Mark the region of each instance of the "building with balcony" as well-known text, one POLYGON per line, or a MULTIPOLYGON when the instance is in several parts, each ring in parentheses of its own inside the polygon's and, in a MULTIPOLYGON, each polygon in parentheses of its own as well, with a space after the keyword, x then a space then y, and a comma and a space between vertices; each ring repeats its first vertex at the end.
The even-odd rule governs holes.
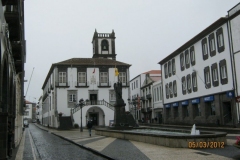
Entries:
POLYGON ((7 159, 12 153, 12 149, 16 147, 19 143, 21 139, 22 133, 22 128, 24 108, 24 93, 24 65, 26 57, 25 45, 24 28, 24 0, 1 0, 0 3, 0 43, 1 44, 0 51, 0 91, 0 124, 1 128, 0 133, 0 159, 7 159), (11 141, 7 138, 10 133, 11 135, 11 141))
POLYGON ((238 74, 239 74, 237 65, 234 61, 239 54, 239 41, 240 37, 239 30, 240 18, 239 13, 239 3, 233 10, 234 13, 230 14, 230 10, 228 16, 220 18, 187 42, 159 62, 163 73, 162 79, 164 107, 164 122, 170 124, 181 124, 214 125, 223 125, 234 126, 238 124, 239 120, 239 108, 234 95, 239 95, 236 90, 238 74))
MULTIPOLYGON (((156 77, 157 79, 159 78, 160 80, 161 72, 160 70, 150 70, 150 71, 142 73, 138 75, 132 79, 131 78, 129 85, 130 83, 130 96, 129 100, 132 101, 137 98, 138 102, 135 108, 134 108, 135 106, 131 105, 133 104, 129 104, 129 108, 131 113, 134 115, 136 114, 136 116, 137 120, 142 122, 142 121, 144 118, 144 113, 147 113, 147 108, 142 106, 143 102, 145 105, 145 100, 151 100, 152 98, 152 94, 149 93, 150 94, 146 95, 144 94, 144 97, 143 94, 144 92, 140 92, 144 90, 140 89, 145 85, 146 76, 147 74, 149 75, 151 80, 149 81, 153 82, 156 81, 156 77), (136 108, 136 112, 135 111, 136 108)), ((152 93, 152 91, 150 92, 152 93)))
POLYGON ((31 121, 36 120, 36 103, 32 102, 26 100, 25 102, 26 106, 24 107, 26 107, 24 113, 24 117, 23 118, 28 120, 29 122, 33 122, 31 121))
MULTIPOLYGON (((43 92, 42 101, 42 125, 58 128, 63 128, 71 126, 75 123, 80 124, 80 108, 77 104, 81 98, 89 100, 82 109, 82 114, 83 116, 82 123, 85 127, 88 119, 92 119, 95 126, 105 126, 109 124, 109 121, 114 119, 114 106, 116 98, 114 88, 114 84, 118 81, 122 81, 122 97, 126 104, 129 96, 129 68, 131 65, 116 60, 115 47, 115 35, 114 31, 111 33, 98 33, 95 31, 92 42, 93 46, 93 54, 92 58, 73 58, 60 62, 52 64, 44 83, 42 87, 43 92), (62 122, 63 118, 66 121, 62 122)), ((128 106, 126 106, 124 110, 128 111, 128 106)))
POLYGON ((154 113, 153 106, 153 83, 159 81, 161 78, 161 70, 152 70, 148 72, 143 73, 145 74, 145 77, 143 81, 142 85, 140 89, 141 103, 141 116, 144 122, 147 123, 152 123, 154 122, 154 118, 156 117, 154 113))
POLYGON ((162 87, 162 83, 161 79, 157 81, 152 84, 152 101, 153 105, 152 108, 153 114, 152 114, 154 119, 154 123, 162 123, 163 121, 163 100, 162 87))

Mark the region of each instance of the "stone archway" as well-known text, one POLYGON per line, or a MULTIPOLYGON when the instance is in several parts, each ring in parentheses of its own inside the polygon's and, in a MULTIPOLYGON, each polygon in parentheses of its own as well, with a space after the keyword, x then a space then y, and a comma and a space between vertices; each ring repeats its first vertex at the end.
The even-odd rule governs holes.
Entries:
POLYGON ((98 106, 91 106, 87 111, 85 116, 86 120, 86 124, 88 120, 91 119, 93 121, 93 125, 96 126, 105 126, 105 114, 103 110, 103 109, 98 106))

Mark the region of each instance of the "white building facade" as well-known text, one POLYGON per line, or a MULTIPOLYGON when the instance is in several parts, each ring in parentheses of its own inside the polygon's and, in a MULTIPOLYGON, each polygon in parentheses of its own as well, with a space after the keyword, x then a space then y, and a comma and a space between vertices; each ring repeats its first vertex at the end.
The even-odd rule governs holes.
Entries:
MULTIPOLYGON (((82 126, 85 127, 88 119, 92 119, 95 126, 104 126, 109 125, 109 121, 114 119, 114 111, 115 97, 114 84, 118 81, 122 81, 122 97, 126 104, 129 94, 129 69, 130 65, 122 62, 116 61, 115 46, 115 33, 98 33, 95 31, 93 38, 93 58, 74 58, 61 62, 53 64, 50 69, 42 88, 43 90, 42 107, 43 125, 58 128, 60 128, 70 124, 76 124, 80 125, 82 115, 82 126), (81 116, 80 107, 77 105, 80 99, 89 100, 82 109, 82 114, 81 116), (67 120, 69 124, 64 124, 67 120), (61 120, 65 119, 65 121, 61 120)), ((128 106, 126 105, 125 110, 128 111, 128 106)))
MULTIPOLYGON (((130 81, 130 97, 129 99, 131 102, 137 99, 136 109, 134 105, 130 104, 129 103, 129 108, 131 112, 134 116, 140 122, 146 123, 150 123, 153 118, 154 117, 158 117, 157 114, 153 108, 154 107, 153 100, 152 98, 154 93, 152 89, 153 89, 153 83, 154 83, 159 80, 160 80, 161 75, 161 71, 159 70, 150 70, 152 71, 145 72, 140 74, 131 80, 130 81)), ((158 120, 155 121, 158 122, 158 120)))
POLYGON ((161 79, 157 81, 152 84, 152 92, 153 108, 153 113, 154 123, 162 123, 163 121, 163 103, 162 86, 161 79))
POLYGON ((228 125, 235 126, 238 122, 238 109, 235 104, 234 89, 234 76, 232 66, 232 55, 229 36, 229 27, 228 22, 231 17, 225 17, 219 19, 168 56, 159 62, 163 71, 162 82, 164 97, 163 95, 164 105, 164 122, 168 124, 188 124, 211 125, 228 125))

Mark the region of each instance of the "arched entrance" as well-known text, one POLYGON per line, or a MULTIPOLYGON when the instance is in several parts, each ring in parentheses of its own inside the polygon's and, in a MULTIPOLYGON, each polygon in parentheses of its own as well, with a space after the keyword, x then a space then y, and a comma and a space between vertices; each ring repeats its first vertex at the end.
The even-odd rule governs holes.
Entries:
POLYGON ((101 110, 103 109, 97 106, 93 106, 89 108, 86 113, 86 124, 88 120, 92 120, 93 121, 93 125, 96 126, 105 126, 105 115, 103 110, 101 110))

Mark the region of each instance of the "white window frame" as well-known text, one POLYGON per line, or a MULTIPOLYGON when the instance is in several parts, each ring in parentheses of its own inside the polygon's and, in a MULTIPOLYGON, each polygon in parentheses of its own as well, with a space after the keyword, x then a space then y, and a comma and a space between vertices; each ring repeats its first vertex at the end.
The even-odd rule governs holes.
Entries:
POLYGON ((66 72, 59 72, 59 83, 66 83, 66 72))
POLYGON ((207 43, 204 43, 203 46, 203 54, 205 55, 209 54, 208 53, 207 43))
POLYGON ((173 83, 173 91, 175 95, 177 92, 177 84, 175 83, 173 83))
POLYGON ((107 86, 108 80, 108 72, 100 72, 100 83, 102 84, 106 84, 107 86))
POLYGON ((221 78, 223 79, 227 78, 226 65, 224 65, 220 67, 221 73, 221 78))
POLYGON ((195 62, 195 52, 192 50, 190 53, 191 57, 190 55, 192 63, 194 60, 195 62))
POLYGON ((172 61, 172 73, 176 73, 176 66, 175 61, 172 61), (173 62, 174 62, 174 63, 173 64, 173 62))
POLYGON ((224 45, 223 42, 223 34, 222 33, 217 36, 218 42, 218 47, 222 47, 224 45))
POLYGON ((76 102, 76 94, 69 94, 69 102, 76 102))
POLYGON ((116 99, 115 92, 110 92, 110 101, 116 101, 116 99))
POLYGON ((217 68, 215 68, 212 70, 213 74, 213 79, 214 81, 218 81, 218 79, 217 68))
POLYGON ((186 53, 186 64, 190 64, 190 60, 189 53, 186 53))
POLYGON ((171 74, 172 72, 172 66, 171 61, 169 64, 171 65, 168 65, 168 73, 171 74))
POLYGON ((183 55, 180 59, 181 67, 184 67, 184 57, 183 55))
POLYGON ((188 80, 187 78, 187 87, 189 91, 192 87, 191 86, 191 78, 190 76, 188 80))
POLYGON ((210 50, 211 52, 215 50, 215 43, 214 38, 212 38, 209 43, 210 43, 210 50))
POLYGON ((162 100, 162 89, 161 91, 162 87, 160 85, 159 90, 159 95, 158 100, 162 100))
POLYGON ((165 76, 169 75, 168 74, 168 64, 166 65, 164 65, 165 76))
POLYGON ((197 77, 195 76, 193 76, 193 87, 197 87, 197 77))
POLYGON ((210 82, 210 72, 208 71, 209 72, 205 72, 205 78, 206 76, 205 80, 206 78, 206 84, 209 84, 210 82))
POLYGON ((186 77, 185 79, 182 83, 183 91, 186 91, 186 77))
MULTIPOLYGON (((122 83, 123 84, 125 85, 126 83, 126 72, 119 72, 119 79, 122 83)), ((134 83, 134 89, 135 87, 135 81, 134 83)))
POLYGON ((79 85, 84 84, 85 86, 86 80, 86 72, 78 72, 78 81, 79 85))

